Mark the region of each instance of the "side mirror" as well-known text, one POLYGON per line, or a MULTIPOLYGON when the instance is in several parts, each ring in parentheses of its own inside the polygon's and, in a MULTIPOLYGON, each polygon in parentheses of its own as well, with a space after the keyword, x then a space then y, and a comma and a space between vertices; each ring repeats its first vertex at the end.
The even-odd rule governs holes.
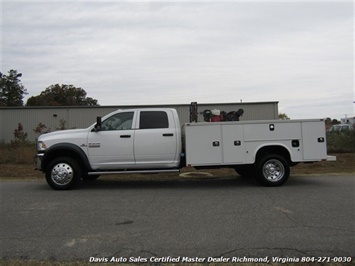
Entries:
POLYGON ((97 120, 95 127, 94 127, 96 132, 101 130, 102 120, 103 119, 99 116, 98 115, 97 120))

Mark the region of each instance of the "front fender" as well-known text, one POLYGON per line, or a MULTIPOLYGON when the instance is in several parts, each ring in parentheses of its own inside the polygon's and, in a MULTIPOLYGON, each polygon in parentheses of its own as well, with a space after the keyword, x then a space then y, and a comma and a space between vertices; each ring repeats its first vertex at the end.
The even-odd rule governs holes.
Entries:
POLYGON ((86 154, 85 153, 81 148, 74 144, 70 143, 58 143, 60 144, 55 144, 48 148, 43 155, 41 162, 41 168, 44 172, 49 163, 55 158, 61 156, 67 156, 76 160, 77 160, 81 167, 88 171, 92 168, 91 167, 88 159, 86 154))

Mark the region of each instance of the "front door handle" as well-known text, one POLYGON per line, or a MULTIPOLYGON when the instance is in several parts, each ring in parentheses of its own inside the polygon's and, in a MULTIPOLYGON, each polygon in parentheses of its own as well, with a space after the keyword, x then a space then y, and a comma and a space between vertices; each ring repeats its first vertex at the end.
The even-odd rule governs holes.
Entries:
POLYGON ((120 138, 131 138, 131 135, 120 135, 120 138))
POLYGON ((172 133, 165 133, 164 132, 163 137, 170 137, 175 135, 172 133))

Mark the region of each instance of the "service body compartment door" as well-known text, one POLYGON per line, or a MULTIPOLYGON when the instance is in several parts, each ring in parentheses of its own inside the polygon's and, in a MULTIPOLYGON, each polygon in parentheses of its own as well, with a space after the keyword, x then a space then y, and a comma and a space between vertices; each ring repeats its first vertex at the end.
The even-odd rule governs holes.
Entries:
POLYGON ((226 164, 243 163, 245 158, 244 132, 244 126, 242 125, 222 125, 223 147, 223 163, 226 164))
POLYGON ((189 124, 185 126, 185 137, 186 157, 186 161, 187 165, 197 166, 210 165, 217 165, 222 163, 222 137, 221 126, 217 124, 201 125, 189 125, 189 124))
POLYGON ((323 159, 326 159, 327 155, 327 148, 326 143, 325 128, 324 121, 315 122, 315 121, 306 122, 302 122, 302 130, 303 152, 303 161, 319 161, 323 159))
POLYGON ((275 121, 265 121, 245 124, 244 128, 245 134, 245 141, 270 141, 291 140, 296 140, 301 138, 301 129, 300 122, 286 121, 281 121, 283 122, 273 120, 275 121))

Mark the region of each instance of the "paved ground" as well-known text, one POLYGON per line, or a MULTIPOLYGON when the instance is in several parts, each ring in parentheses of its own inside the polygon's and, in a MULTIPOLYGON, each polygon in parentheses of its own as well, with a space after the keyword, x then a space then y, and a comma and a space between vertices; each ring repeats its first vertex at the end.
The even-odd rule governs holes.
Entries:
POLYGON ((144 258, 170 256, 209 257, 223 257, 245 256, 249 257, 278 256, 284 257, 325 256, 355 256, 355 176, 323 177, 292 177, 284 186, 275 188, 260 187, 252 180, 237 177, 232 179, 153 182, 128 182, 100 179, 94 182, 84 184, 81 189, 69 191, 54 191, 43 181, 0 181, 1 193, 1 258, 10 258, 70 260, 97 258, 140 257, 144 258))

